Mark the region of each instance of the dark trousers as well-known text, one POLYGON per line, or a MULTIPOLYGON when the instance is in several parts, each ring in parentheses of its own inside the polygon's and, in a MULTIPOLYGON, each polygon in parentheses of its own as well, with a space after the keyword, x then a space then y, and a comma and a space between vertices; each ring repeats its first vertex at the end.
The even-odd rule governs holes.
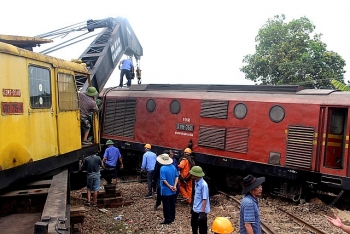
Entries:
POLYGON ((168 196, 161 196, 162 201, 163 205, 163 209, 164 221, 170 223, 174 221, 175 219, 175 195, 172 195, 168 196))
POLYGON ((123 85, 123 78, 125 74, 127 81, 127 84, 128 88, 131 84, 131 77, 130 70, 124 69, 122 69, 120 75, 120 82, 119 86, 122 87, 123 85))
POLYGON ((147 181, 148 191, 148 195, 152 195, 152 184, 153 170, 151 171, 147 171, 147 181))
POLYGON ((206 218, 203 220, 198 220, 200 214, 193 211, 192 212, 191 220, 192 232, 194 234, 198 234, 198 228, 199 230, 199 234, 207 234, 207 215, 206 218))
POLYGON ((161 195, 160 191, 161 189, 159 185, 159 181, 157 181, 156 190, 157 188, 156 192, 157 190, 157 195, 155 207, 157 207, 161 205, 161 195))

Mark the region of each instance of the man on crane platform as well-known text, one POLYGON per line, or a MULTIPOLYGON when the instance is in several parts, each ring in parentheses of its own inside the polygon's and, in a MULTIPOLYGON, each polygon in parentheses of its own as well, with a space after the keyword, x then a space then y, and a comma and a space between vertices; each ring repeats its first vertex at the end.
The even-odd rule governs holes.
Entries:
POLYGON ((120 78, 120 82, 118 87, 121 88, 122 88, 123 84, 123 79, 124 75, 126 76, 127 80, 127 87, 128 89, 131 85, 131 78, 132 80, 131 73, 135 72, 134 71, 134 66, 132 61, 132 57, 130 56, 129 55, 128 59, 125 59, 121 61, 119 66, 121 69, 120 78))

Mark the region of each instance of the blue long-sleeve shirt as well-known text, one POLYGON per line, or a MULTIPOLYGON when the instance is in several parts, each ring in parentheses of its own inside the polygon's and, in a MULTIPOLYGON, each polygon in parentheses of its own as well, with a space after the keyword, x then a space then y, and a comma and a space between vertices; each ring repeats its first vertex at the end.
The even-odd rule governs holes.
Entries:
POLYGON ((157 158, 156 154, 151 151, 147 151, 143 156, 142 164, 141 169, 144 170, 149 171, 153 171, 156 163, 156 158, 157 158))

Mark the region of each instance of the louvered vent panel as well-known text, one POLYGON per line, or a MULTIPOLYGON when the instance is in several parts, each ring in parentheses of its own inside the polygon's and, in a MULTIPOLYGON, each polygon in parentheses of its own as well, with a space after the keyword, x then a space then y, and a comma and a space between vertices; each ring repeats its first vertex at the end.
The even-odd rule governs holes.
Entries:
POLYGON ((115 100, 107 100, 106 103, 105 111, 104 128, 104 133, 109 134, 113 134, 114 121, 115 111, 115 100))
POLYGON ((228 111, 228 101, 222 101, 202 100, 201 107, 201 117, 208 118, 214 118, 223 119, 227 119, 228 111))
POLYGON ((228 128, 226 131, 226 137, 225 150, 240 153, 242 153, 246 154, 248 150, 249 129, 245 128, 228 128))
POLYGON ((104 125, 104 133, 109 135, 122 136, 132 138, 134 137, 134 126, 135 122, 136 104, 136 100, 130 100, 107 100, 106 106, 105 110, 106 110, 105 114, 104 125))
POLYGON ((215 148, 224 150, 225 144, 225 130, 224 128, 206 127, 201 126, 199 130, 199 139, 198 144, 199 146, 215 148))
POLYGON ((136 104, 136 100, 127 100, 126 103, 125 109, 124 128, 124 136, 126 137, 133 138, 134 136, 134 132, 135 116, 136 104))
POLYGON ((115 120, 114 124, 113 135, 119 136, 123 136, 123 131, 125 112, 125 100, 117 100, 117 102, 115 108, 115 116, 114 120, 115 120))
POLYGON ((310 169, 311 165, 311 161, 313 152, 313 143, 315 130, 313 127, 297 126, 289 126, 288 133, 287 145, 286 162, 286 166, 289 167, 301 168, 306 169, 310 169))

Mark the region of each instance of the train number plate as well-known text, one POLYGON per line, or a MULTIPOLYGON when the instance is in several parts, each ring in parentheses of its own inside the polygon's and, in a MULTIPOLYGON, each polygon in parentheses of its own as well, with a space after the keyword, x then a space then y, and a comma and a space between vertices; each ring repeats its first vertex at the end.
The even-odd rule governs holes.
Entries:
POLYGON ((24 113, 23 108, 23 103, 21 102, 1 102, 1 110, 3 115, 19 114, 23 114, 24 113))
POLYGON ((21 97, 21 91, 18 89, 3 89, 3 96, 6 97, 21 97))
POLYGON ((193 132, 194 130, 194 126, 191 124, 186 124, 178 123, 176 124, 176 128, 177 130, 188 131, 193 132))

